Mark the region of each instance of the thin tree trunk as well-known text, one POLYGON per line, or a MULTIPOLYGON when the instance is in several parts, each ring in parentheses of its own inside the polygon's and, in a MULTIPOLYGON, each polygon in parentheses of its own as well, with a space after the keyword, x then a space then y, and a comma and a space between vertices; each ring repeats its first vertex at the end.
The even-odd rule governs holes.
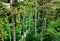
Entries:
POLYGON ((27 25, 27 13, 26 16, 26 32, 28 30, 27 25))
POLYGON ((8 29, 9 33, 9 37, 10 41, 11 41, 11 36, 10 27, 10 25, 8 29))
POLYGON ((44 26, 45 24, 44 28, 44 32, 46 32, 46 24, 47 18, 44 18, 44 26))
POLYGON ((42 22, 41 33, 41 41, 43 41, 43 40, 44 32, 43 34, 44 30, 44 21, 42 22))
POLYGON ((37 3, 36 1, 35 13, 35 35, 36 37, 37 29, 37 3))
POLYGON ((16 17, 16 22, 19 23, 20 23, 20 15, 19 13, 16 17))
POLYGON ((46 19, 45 17, 42 24, 41 33, 41 41, 43 41, 43 37, 45 32, 46 32, 46 19))
POLYGON ((0 23, 0 29, 1 37, 2 39, 0 40, 4 41, 4 39, 2 30, 1 26, 2 27, 0 23))
POLYGON ((13 11, 12 8, 13 10, 12 6, 13 0, 10 0, 10 9, 11 13, 12 23, 12 29, 13 33, 12 31, 13 35, 13 41, 16 41, 15 30, 15 25, 14 20, 14 16, 12 12, 13 11))
POLYGON ((18 15, 18 23, 20 23, 20 15, 18 15))
MULTIPOLYGON (((11 41, 11 34, 10 29, 10 25, 8 25, 8 29, 9 37, 9 41, 11 41)), ((5 19, 7 24, 9 24, 8 17, 9 16, 5 15, 7 17, 5 19)))
POLYGON ((37 32, 37 11, 35 11, 35 36, 37 32))
MULTIPOLYGON (((42 18, 43 20, 41 30, 41 41, 43 41, 44 31, 44 17, 42 12, 42 18)), ((43 1, 43 6, 44 4, 44 0, 43 1)))
MULTIPOLYGON (((11 41, 11 34, 10 29, 10 25, 8 25, 8 29, 9 35, 9 41, 11 41)), ((6 17, 7 19, 6 20, 7 24, 9 24, 7 15, 6 17)))
MULTIPOLYGON (((23 38, 24 36, 24 29, 25 19, 25 15, 23 15, 23 38)), ((23 40, 24 41, 25 41, 24 37, 23 40)))
POLYGON ((12 25, 13 37, 13 41, 16 41, 15 30, 15 28, 14 17, 12 13, 12 25))
POLYGON ((38 21, 40 18, 40 12, 38 10, 38 21))
POLYGON ((37 13, 35 13, 35 36, 37 32, 37 13))

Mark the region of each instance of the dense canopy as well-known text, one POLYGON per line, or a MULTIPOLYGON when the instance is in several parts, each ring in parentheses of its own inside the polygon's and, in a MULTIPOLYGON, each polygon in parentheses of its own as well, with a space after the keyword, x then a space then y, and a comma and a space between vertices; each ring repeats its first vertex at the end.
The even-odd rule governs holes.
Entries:
POLYGON ((0 0, 0 41, 60 41, 60 0, 0 0))

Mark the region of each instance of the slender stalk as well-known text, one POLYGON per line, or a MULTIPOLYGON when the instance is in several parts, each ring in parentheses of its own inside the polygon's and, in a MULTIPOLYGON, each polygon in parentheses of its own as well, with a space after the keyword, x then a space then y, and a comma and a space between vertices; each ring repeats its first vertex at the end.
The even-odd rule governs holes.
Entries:
POLYGON ((38 21, 40 18, 40 12, 38 10, 38 21))
POLYGON ((20 23, 20 15, 19 13, 16 17, 16 22, 19 23, 20 23))
POLYGON ((44 33, 46 30, 46 24, 47 18, 44 18, 44 26, 45 24, 44 29, 44 33))
POLYGON ((35 35, 37 32, 37 12, 35 12, 35 35))
POLYGON ((26 32, 27 30, 27 13, 26 15, 26 32))
POLYGON ((43 36, 44 32, 43 34, 44 30, 43 27, 44 29, 44 21, 42 22, 41 33, 41 41, 43 41, 43 36))
POLYGON ((35 35, 36 37, 37 29, 37 3, 36 1, 35 13, 35 35))
MULTIPOLYGON (((24 35, 24 24, 25 24, 25 15, 23 15, 23 35, 24 35)), ((25 39, 23 38, 23 41, 25 41, 25 39)), ((24 37, 24 36, 23 36, 24 37)))
POLYGON ((0 23, 0 29, 1 37, 2 39, 0 40, 4 41, 4 39, 2 30, 1 26, 2 27, 0 23))
POLYGON ((20 23, 20 15, 18 15, 18 23, 20 23))
MULTIPOLYGON (((43 16, 44 17, 42 12, 42 18, 43 20, 41 30, 41 41, 43 41, 44 31, 44 20, 43 16)), ((43 1, 43 6, 44 4, 44 0, 43 1)))
MULTIPOLYGON (((10 29, 10 25, 8 25, 8 29, 9 35, 9 41, 11 41, 11 34, 10 29)), ((9 24, 8 20, 8 16, 7 15, 5 19, 7 24, 9 24)))
POLYGON ((8 29, 9 33, 9 37, 10 41, 11 41, 11 36, 10 27, 10 25, 8 29))
POLYGON ((46 19, 45 17, 42 23, 41 34, 41 41, 43 41, 43 37, 46 30, 46 19))
POLYGON ((13 41, 16 41, 15 30, 15 25, 14 20, 14 16, 12 10, 13 12, 12 8, 13 10, 12 6, 13 0, 10 0, 10 10, 11 12, 12 24, 13 36, 13 41))

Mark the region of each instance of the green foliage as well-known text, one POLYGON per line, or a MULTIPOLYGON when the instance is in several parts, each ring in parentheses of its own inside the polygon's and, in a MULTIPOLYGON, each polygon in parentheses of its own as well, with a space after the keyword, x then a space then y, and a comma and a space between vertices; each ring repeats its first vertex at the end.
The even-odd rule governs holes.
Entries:
MULTIPOLYGON (((12 12, 14 17, 14 22, 15 24, 14 25, 15 25, 15 34, 16 34, 16 40, 19 41, 22 37, 23 34, 22 33, 24 33, 25 31, 24 32, 22 31, 23 29, 26 30, 26 27, 28 29, 30 28, 30 30, 29 33, 27 33, 27 35, 25 39, 26 41, 40 41, 41 40, 41 28, 42 28, 42 23, 44 18, 47 18, 47 21, 50 21, 47 23, 46 32, 44 33, 44 35, 43 35, 43 41, 60 41, 59 39, 60 39, 60 3, 59 3, 60 2, 59 0, 58 1, 57 0, 47 0, 43 2, 42 0, 26 0, 24 2, 18 2, 17 0, 14 1, 12 5, 13 8, 12 9, 13 11, 12 12), (36 33, 36 37, 34 33, 35 32, 35 27, 34 27, 35 26, 35 13, 34 12, 36 12, 35 8, 37 9, 37 13, 39 13, 38 17, 37 17, 38 19, 37 19, 37 33, 36 33), (23 25, 23 14, 25 18, 25 20, 24 20, 24 25, 23 25), (43 3, 45 3, 43 4, 43 3), (23 26, 25 26, 23 27, 23 26), (39 18, 38 17, 39 17, 39 18), (42 19, 43 18, 43 19, 42 19)), ((11 19, 12 17, 11 16, 10 8, 8 6, 5 6, 2 4, 2 1, 4 1, 4 0, 0 0, 0 25, 1 27, 0 27, 2 31, 2 33, 1 33, 3 36, 4 37, 5 41, 8 41, 9 40, 9 27, 10 27, 10 34, 11 34, 11 39, 13 37, 13 34, 12 34, 13 30, 12 30, 12 19, 11 19), (3 33, 3 34, 2 34, 3 33)))
POLYGON ((26 41, 40 41, 40 34, 36 33, 36 37, 33 33, 29 32, 31 33, 27 34, 26 41))
POLYGON ((4 7, 3 6, 2 2, 0 0, 0 8, 4 7))

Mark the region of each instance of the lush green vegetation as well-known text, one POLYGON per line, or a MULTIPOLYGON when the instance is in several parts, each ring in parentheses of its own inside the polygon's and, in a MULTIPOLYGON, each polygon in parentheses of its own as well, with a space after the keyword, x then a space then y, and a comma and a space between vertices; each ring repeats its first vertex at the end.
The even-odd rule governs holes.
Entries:
POLYGON ((0 41, 60 41, 60 0, 26 0, 22 1, 14 0, 15 1, 11 0, 10 1, 8 4, 8 0, 6 1, 7 0, 0 0, 0 41))

